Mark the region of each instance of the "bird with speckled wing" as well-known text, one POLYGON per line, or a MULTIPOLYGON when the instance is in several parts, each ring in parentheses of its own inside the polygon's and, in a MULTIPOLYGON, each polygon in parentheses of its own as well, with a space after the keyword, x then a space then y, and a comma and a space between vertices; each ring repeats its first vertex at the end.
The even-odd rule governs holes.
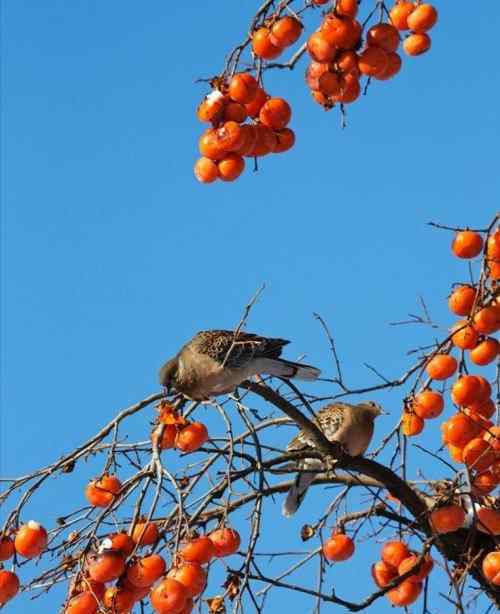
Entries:
MULTIPOLYGON (((338 442, 350 456, 358 456, 363 455, 370 443, 374 432, 374 419, 384 412, 379 405, 372 401, 368 401, 355 405, 340 403, 330 404, 321 409, 316 416, 315 423, 330 442, 338 442)), ((294 483, 291 487, 282 508, 283 516, 290 517, 295 513, 304 499, 308 488, 317 474, 325 470, 325 465, 321 460, 312 458, 299 461, 297 468, 302 472, 297 474, 294 483)), ((287 451, 296 451, 314 448, 316 444, 301 430, 298 435, 288 444, 287 451)))
POLYGON ((174 389, 192 400, 206 401, 211 397, 232 392, 243 381, 256 375, 266 374, 287 379, 316 380, 322 371, 314 367, 290 361, 280 358, 283 347, 290 342, 283 339, 262 337, 255 334, 225 330, 200 331, 187 343, 183 346, 176 356, 165 363, 161 368, 159 374, 160 384, 169 390, 174 389))

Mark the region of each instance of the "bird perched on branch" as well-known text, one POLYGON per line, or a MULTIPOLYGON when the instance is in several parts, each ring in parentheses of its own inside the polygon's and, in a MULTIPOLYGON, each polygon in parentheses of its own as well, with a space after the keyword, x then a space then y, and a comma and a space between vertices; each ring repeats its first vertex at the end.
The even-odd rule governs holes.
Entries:
POLYGON ((316 380, 321 373, 320 369, 280 358, 283 346, 287 345, 289 341, 277 338, 268 338, 249 333, 224 330, 212 330, 198 332, 190 341, 183 346, 177 355, 162 366, 159 373, 160 384, 168 389, 173 389, 194 400, 206 400, 210 397, 232 392, 243 381, 257 374, 267 374, 289 379, 316 380))
MULTIPOLYGON (((360 456, 366 451, 372 438, 374 430, 374 421, 384 410, 372 400, 355 405, 340 403, 330 404, 321 409, 316 416, 315 423, 330 442, 338 442, 350 456, 360 456)), ((308 488, 318 473, 325 470, 325 464, 319 459, 310 458, 299 461, 298 469, 307 472, 297 474, 294 483, 291 487, 282 508, 283 516, 290 517, 295 513, 301 504, 306 494, 308 488)), ((315 447, 314 442, 304 431, 300 431, 298 435, 288 444, 287 451, 307 450, 315 447)))

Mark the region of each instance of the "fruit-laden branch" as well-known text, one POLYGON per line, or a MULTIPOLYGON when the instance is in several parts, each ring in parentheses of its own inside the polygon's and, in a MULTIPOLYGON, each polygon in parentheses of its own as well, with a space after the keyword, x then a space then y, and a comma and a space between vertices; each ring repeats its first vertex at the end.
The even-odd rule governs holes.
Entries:
POLYGON ((272 389, 263 384, 246 381, 241 386, 259 396, 281 410, 297 423, 304 432, 313 440, 318 451, 336 461, 336 467, 345 468, 373 479, 382 484, 411 514, 415 521, 415 527, 429 537, 435 537, 435 545, 445 558, 456 563, 458 569, 470 574, 478 583, 494 604, 500 607, 500 587, 496 588, 487 582, 482 573, 481 564, 485 554, 495 549, 496 545, 494 537, 472 531, 460 530, 449 534, 436 536, 428 520, 429 514, 436 501, 413 488, 388 468, 375 461, 361 457, 351 457, 341 450, 338 444, 330 442, 312 421, 307 418, 293 405, 272 389))

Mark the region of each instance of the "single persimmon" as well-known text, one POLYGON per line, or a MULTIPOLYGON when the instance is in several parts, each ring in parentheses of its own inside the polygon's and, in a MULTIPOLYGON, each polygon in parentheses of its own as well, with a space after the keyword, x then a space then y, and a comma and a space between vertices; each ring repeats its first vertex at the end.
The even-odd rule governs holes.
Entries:
POLYGON ((35 521, 32 520, 21 526, 15 535, 14 544, 16 552, 27 559, 31 559, 37 557, 45 550, 48 540, 48 534, 44 527, 35 521))
POLYGON ((477 376, 471 375, 463 375, 453 383, 451 390, 451 398, 456 405, 465 406, 479 399, 481 384, 477 376))
POLYGON ((96 614, 99 604, 92 592, 88 590, 85 590, 71 598, 67 603, 64 610, 64 614, 96 614))
POLYGON ((261 27, 252 34, 252 49, 254 54, 258 57, 268 60, 275 59, 281 54, 282 50, 281 48, 274 45, 271 40, 271 30, 265 27, 261 27))
POLYGON ((500 511, 495 509, 491 509, 486 507, 481 507, 477 510, 478 528, 479 529, 488 534, 496 536, 500 535, 500 511))
POLYGON ((373 77, 377 77, 379 74, 383 75, 388 66, 388 53, 381 48, 372 46, 366 48, 360 53, 358 63, 359 69, 362 74, 373 77))
POLYGON ((18 592, 20 587, 20 583, 17 575, 10 571, 4 569, 0 569, 0 607, 6 604, 10 600, 15 597, 18 592))
MULTIPOLYGON (((406 54, 410 56, 417 56, 422 54, 428 51, 431 47, 431 38, 425 33, 416 33, 412 34, 405 39, 403 43, 403 48, 406 54)), ((465 257, 464 255, 459 257, 465 257)))
POLYGON ((498 479, 494 472, 490 469, 477 474, 472 481, 472 487, 473 491, 476 495, 483 496, 488 494, 494 490, 498 484, 498 479))
POLYGON ((451 329, 452 334, 451 339, 452 343, 457 347, 461 349, 468 350, 475 348, 478 342, 479 336, 477 330, 465 320, 460 320, 455 323, 451 329))
POLYGON ((105 583, 116 579, 121 576, 125 569, 125 558, 121 552, 112 550, 106 550, 99 554, 89 556, 87 563, 87 570, 91 579, 97 582, 105 583))
POLYGON ((500 550, 494 551, 488 553, 483 560, 482 565, 482 570, 485 577, 490 583, 496 586, 500 586, 500 550))
POLYGON ((358 10, 358 0, 337 0, 335 7, 335 14, 343 16, 352 18, 356 17, 358 10))
POLYGON ((398 570, 393 566, 389 564, 382 560, 380 560, 373 564, 371 568, 371 574, 373 578, 375 583, 379 588, 383 588, 398 576, 398 570))
POLYGON ((321 62, 329 62, 333 60, 337 52, 337 47, 326 39, 321 31, 317 31, 310 36, 307 42, 307 49, 314 61, 321 62))
POLYGON ((164 574, 166 569, 166 563, 162 556, 155 554, 151 554, 151 555, 136 559, 127 567, 126 576, 130 583, 137 588, 142 588, 150 586, 164 574))
POLYGON ((479 366, 486 366, 495 360, 499 352, 500 345, 497 339, 489 337, 479 342, 470 352, 469 355, 470 361, 479 366))
POLYGON ((171 578, 165 578, 162 582, 155 587, 150 594, 151 604, 154 610, 160 614, 179 614, 186 606, 188 597, 186 588, 179 582, 171 578))
POLYGON ((416 601, 420 594, 423 586, 422 583, 413 582, 409 580, 405 580, 400 584, 387 592, 386 596, 393 606, 401 607, 410 605, 416 601))
POLYGON ((435 354, 429 361, 426 366, 426 372, 430 378, 438 380, 445 380, 455 373, 458 365, 456 360, 454 357, 447 354, 435 354))
POLYGON ((158 541, 159 537, 159 533, 158 526, 153 522, 149 521, 149 522, 144 519, 140 519, 135 525, 132 533, 132 537, 133 541, 141 546, 153 545, 158 541))
POLYGON ((278 48, 285 48, 295 43, 300 37, 303 27, 301 22, 296 18, 288 15, 281 18, 272 26, 270 34, 270 40, 272 44, 278 48))
POLYGON ((289 122, 291 118, 291 108, 287 101, 282 98, 274 97, 267 100, 262 107, 259 114, 259 118, 262 124, 276 130, 284 128, 289 122))
POLYGON ((253 76, 248 73, 238 73, 233 76, 229 85, 229 95, 232 100, 238 103, 244 104, 248 104, 252 102, 256 95, 259 87, 257 80, 253 76))
POLYGON ((390 19, 392 24, 400 31, 402 31, 410 29, 408 23, 408 18, 411 13, 415 10, 415 5, 413 2, 402 0, 398 0, 395 4, 390 11, 390 19))
MULTIPOLYGON (((223 181, 230 182, 236 180, 242 173, 245 167, 245 162, 242 156, 236 153, 229 153, 217 163, 218 174, 220 179, 223 181)), ((193 432, 191 428, 189 432, 193 432)), ((189 428, 189 426, 183 429, 189 428)), ((179 447, 178 443, 176 447, 179 447)), ((184 435, 185 440, 186 435, 184 435)))
POLYGON ((227 556, 233 554, 238 551, 241 540, 239 533, 235 530, 227 527, 223 527, 215 530, 210 533, 208 537, 214 546, 214 556, 218 558, 227 556))
POLYGON ((326 560, 338 562, 347 560, 353 555, 355 548, 354 541, 348 536, 342 533, 334 533, 328 540, 324 542, 322 550, 326 560))
POLYGON ((401 428, 404 435, 409 437, 418 435, 423 431, 424 427, 424 420, 420 417, 414 413, 404 412, 401 423, 401 428))
POLYGON ((109 535, 102 543, 104 549, 110 549, 119 551, 123 553, 127 557, 131 554, 135 547, 135 543, 131 536, 124 532, 119 532, 109 535))
POLYGON ((466 516, 464 510, 458 505, 453 504, 449 505, 443 506, 432 511, 430 514, 429 522, 434 531, 439 534, 454 532, 463 526, 465 521, 466 516))
POLYGON ((359 58, 356 52, 351 50, 341 51, 336 57, 334 63, 335 69, 343 73, 353 73, 357 75, 359 74, 358 62, 359 58))
POLYGON ((380 23, 373 26, 368 30, 367 37, 367 45, 381 48, 388 53, 396 51, 400 42, 399 33, 395 26, 387 23, 380 23))
POLYGON ((415 9, 407 18, 407 24, 411 30, 417 33, 424 33, 431 29, 437 21, 438 16, 437 11, 431 4, 418 4, 415 9))
POLYGON ((424 390, 415 396, 412 408, 416 415, 423 419, 432 419, 437 417, 442 413, 444 406, 444 401, 442 396, 440 393, 433 390, 424 390))
POLYGON ((204 98, 204 99, 200 104, 197 110, 197 116, 200 121, 205 122, 211 122, 216 120, 221 114, 225 105, 226 100, 224 95, 218 90, 214 90, 204 98))
POLYGON ((106 607, 114 614, 126 614, 130 612, 130 608, 133 606, 135 599, 134 592, 126 587, 108 587, 104 595, 103 602, 106 607))
POLYGON ((215 555, 215 547, 212 541, 206 536, 200 536, 202 537, 195 538, 187 542, 182 548, 179 553, 183 560, 203 564, 208 563, 215 555))
POLYGON ((452 250, 456 257, 465 259, 474 258, 481 253, 483 246, 483 240, 480 234, 473 231, 466 230, 457 232, 452 242, 452 250))
POLYGON ((245 105, 238 102, 229 102, 224 106, 223 117, 223 121, 234 121, 240 124, 246 120, 248 115, 245 105))
POLYGON ((485 471, 487 469, 491 466, 495 459, 496 454, 490 443, 482 438, 477 437, 472 439, 464 446, 463 455, 464 462, 469 468, 479 472, 485 471))
POLYGON ((449 297, 448 302, 449 309, 456 315, 463 316, 467 316, 470 314, 476 298, 476 289, 470 286, 462 285, 455 288, 449 297))
POLYGON ((361 34, 360 24, 354 20, 348 17, 336 16, 332 13, 328 13, 324 18, 320 28, 320 31, 325 40, 336 48, 345 50, 354 48, 358 42, 361 34))
POLYGON ((490 306, 484 307, 474 314, 472 321, 474 327, 477 332, 486 335, 497 332, 500 328, 500 310, 490 306))
MULTIPOLYGON (((198 450, 208 439, 209 435, 206 426, 199 422, 194 422, 181 429, 176 438, 176 447, 183 452, 192 452, 198 450)), ((218 172, 222 172, 220 168, 218 172)))
POLYGON ((276 137, 277 141, 276 145, 272 153, 282 153, 287 151, 293 147, 295 143, 295 135, 294 131, 289 128, 285 128, 275 131, 274 133, 276 137))
POLYGON ((469 416, 468 416, 463 413, 457 413, 448 420, 445 429, 446 439, 446 443, 463 448, 469 441, 478 436, 481 430, 480 425, 469 416))
POLYGON ((186 588, 187 596, 189 597, 193 597, 201 593, 205 588, 207 580, 207 572, 199 563, 193 562, 185 562, 177 567, 172 568, 166 576, 175 580, 182 584, 186 588))
POLYGON ((397 570, 402 561, 410 556, 410 552, 406 544, 401 541, 393 540, 385 543, 382 548, 381 553, 381 558, 384 562, 397 570))
POLYGON ((0 562, 8 560, 13 557, 16 550, 15 549, 14 541, 8 536, 5 536, 0 539, 0 562))

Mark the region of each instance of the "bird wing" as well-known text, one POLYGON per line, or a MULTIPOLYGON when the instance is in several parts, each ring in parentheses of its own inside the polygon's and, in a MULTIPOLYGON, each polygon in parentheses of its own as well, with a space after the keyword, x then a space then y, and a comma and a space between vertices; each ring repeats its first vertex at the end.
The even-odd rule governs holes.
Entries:
MULTIPOLYGON (((335 441, 335 435, 339 430, 344 422, 345 414, 345 410, 348 405, 341 403, 334 403, 326 406, 320 410, 316 416, 315 423, 325 435, 329 441, 335 441)), ((287 451, 296 451, 310 447, 314 447, 314 442, 310 437, 301 430, 296 437, 291 440, 287 447, 287 451)))
POLYGON ((240 331, 235 338, 235 331, 222 330, 199 331, 187 345, 193 350, 201 354, 207 355, 216 362, 229 368, 239 368, 244 367, 252 360, 258 358, 279 358, 283 346, 290 342, 283 339, 262 337, 255 334, 240 331))

